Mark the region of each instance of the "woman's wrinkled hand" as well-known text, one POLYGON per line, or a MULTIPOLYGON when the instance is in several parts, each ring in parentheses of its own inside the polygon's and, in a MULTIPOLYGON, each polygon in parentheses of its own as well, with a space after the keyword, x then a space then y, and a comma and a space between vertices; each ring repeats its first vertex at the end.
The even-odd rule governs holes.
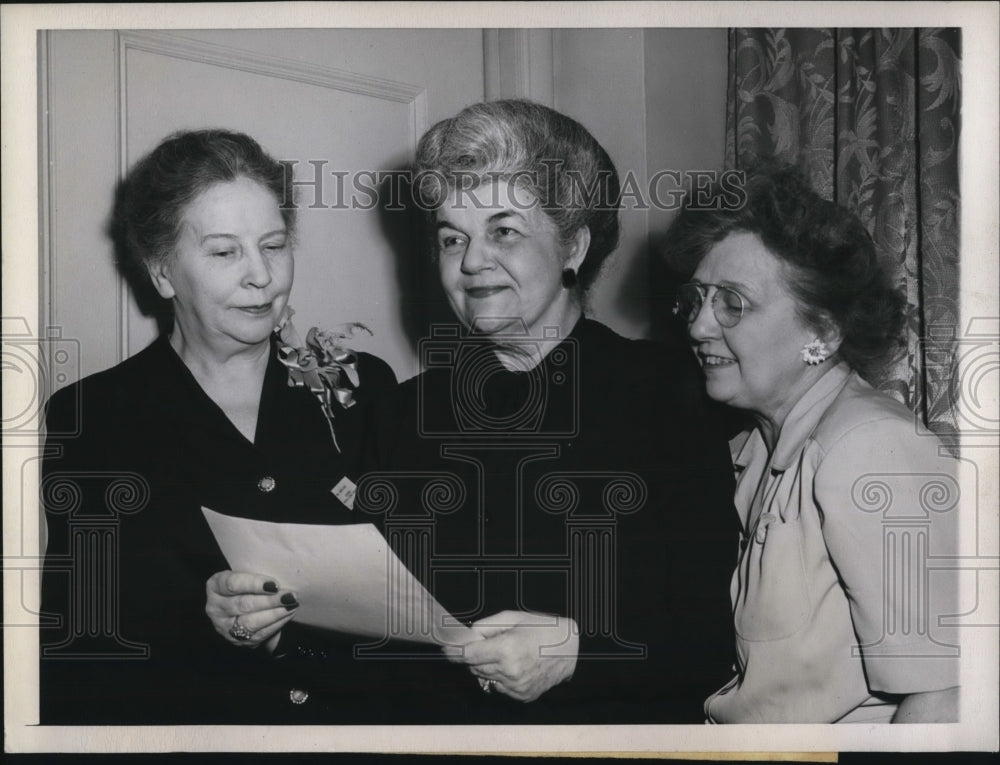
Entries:
POLYGON ((575 671, 579 648, 579 634, 576 622, 572 618, 516 611, 504 611, 476 622, 471 627, 484 638, 460 647, 446 647, 443 652, 452 661, 468 665, 474 675, 480 678, 485 690, 495 690, 522 702, 531 702, 553 687, 570 679, 575 671))
POLYGON ((271 652, 276 646, 282 629, 294 616, 298 603, 294 593, 280 590, 277 582, 264 575, 223 571, 213 575, 206 583, 206 613, 211 620, 216 631, 232 644, 252 648, 263 645, 271 652))

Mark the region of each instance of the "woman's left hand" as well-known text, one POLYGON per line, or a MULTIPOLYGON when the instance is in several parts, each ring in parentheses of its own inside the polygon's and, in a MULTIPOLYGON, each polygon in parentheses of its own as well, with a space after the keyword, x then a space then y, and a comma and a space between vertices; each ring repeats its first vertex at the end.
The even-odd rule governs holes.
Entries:
POLYGON ((446 647, 443 652, 452 661, 468 665, 474 675, 485 681, 493 681, 492 686, 484 686, 524 702, 533 701, 553 687, 571 678, 575 670, 579 648, 579 635, 576 622, 571 618, 517 611, 504 611, 476 622, 471 628, 484 637, 461 647, 446 647))
POLYGON ((294 616, 298 603, 294 593, 281 590, 275 581, 264 575, 223 571, 215 573, 206 583, 206 603, 205 610, 216 631, 229 642, 244 648, 256 648, 262 645, 270 652, 274 651, 280 638, 280 631, 294 616), (237 621, 249 634, 238 638, 233 632, 237 621))

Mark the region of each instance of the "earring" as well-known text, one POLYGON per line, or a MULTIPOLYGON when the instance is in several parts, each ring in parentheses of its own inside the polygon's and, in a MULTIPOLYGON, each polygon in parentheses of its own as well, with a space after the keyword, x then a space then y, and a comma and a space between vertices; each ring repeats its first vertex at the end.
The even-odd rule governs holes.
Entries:
POLYGON ((572 268, 567 268, 562 271, 562 286, 567 289, 571 289, 577 285, 577 274, 572 268))
POLYGON ((818 338, 804 345, 801 351, 803 360, 807 365, 814 366, 821 364, 830 357, 830 351, 825 342, 818 338))

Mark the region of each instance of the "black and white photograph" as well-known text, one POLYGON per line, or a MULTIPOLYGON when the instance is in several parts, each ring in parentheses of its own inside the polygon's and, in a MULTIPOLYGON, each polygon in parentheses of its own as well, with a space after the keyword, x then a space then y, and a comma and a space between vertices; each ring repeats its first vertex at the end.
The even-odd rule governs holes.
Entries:
POLYGON ((2 7, 4 752, 147 752, 571 754, 836 757, 837 752, 996 752, 1000 746, 1000 510, 1000 178, 998 5, 973 3, 457 3, 10 4, 2 7))

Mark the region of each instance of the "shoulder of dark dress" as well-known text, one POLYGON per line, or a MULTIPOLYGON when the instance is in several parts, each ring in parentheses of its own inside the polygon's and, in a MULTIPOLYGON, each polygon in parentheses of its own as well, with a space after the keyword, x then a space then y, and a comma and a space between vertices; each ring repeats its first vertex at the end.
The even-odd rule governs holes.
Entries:
POLYGON ((703 388, 701 372, 693 353, 689 349, 669 346, 647 339, 631 339, 623 337, 604 325, 593 320, 585 320, 584 331, 580 333, 579 347, 583 362, 590 369, 597 369, 626 383, 631 384, 644 382, 654 383, 666 391, 698 396, 703 388))
POLYGON ((449 391, 453 378, 454 368, 435 367, 421 372, 398 383, 394 391, 395 397, 399 402, 414 402, 418 395, 424 395, 440 391, 445 392, 449 391))
POLYGON ((397 378, 391 366, 379 356, 361 351, 358 355, 358 372, 362 389, 366 390, 369 398, 378 397, 392 390, 397 384, 397 378))
POLYGON ((46 403, 47 420, 58 419, 68 416, 88 418, 107 414, 109 410, 114 411, 127 410, 156 395, 156 390, 163 385, 165 372, 170 367, 167 355, 171 352, 164 339, 159 339, 138 353, 112 367, 87 376, 55 392, 46 403))
POLYGON ((435 368, 420 373, 394 385, 378 398, 374 406, 366 406, 368 435, 378 446, 380 454, 379 464, 389 464, 395 462, 395 450, 405 443, 420 442, 418 419, 421 413, 451 411, 451 375, 449 370, 435 368))

